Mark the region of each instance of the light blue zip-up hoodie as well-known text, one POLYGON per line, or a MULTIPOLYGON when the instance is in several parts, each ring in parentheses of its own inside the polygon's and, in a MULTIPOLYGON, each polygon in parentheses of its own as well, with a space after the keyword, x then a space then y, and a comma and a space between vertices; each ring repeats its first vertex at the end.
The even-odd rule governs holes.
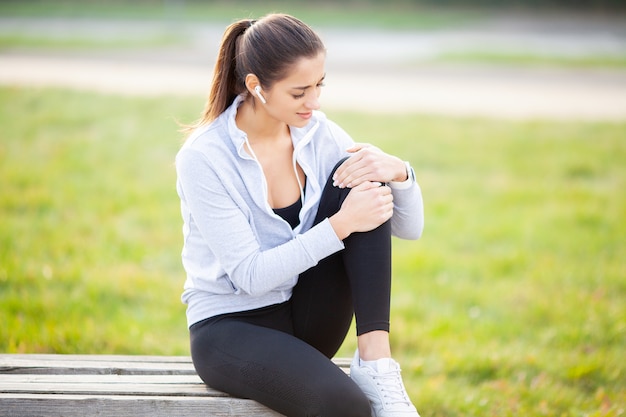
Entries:
MULTIPOLYGON (((180 198, 184 240, 182 259, 187 276, 181 300, 187 304, 188 326, 215 315, 258 308, 287 301, 300 273, 316 265, 319 261, 344 248, 327 219, 312 227, 323 188, 335 164, 342 158, 348 155, 346 151, 354 143, 348 134, 320 112, 315 112, 310 122, 303 128, 290 127, 294 148, 294 162, 299 164, 307 178, 303 204, 300 214, 300 225, 293 230, 287 222, 274 213, 268 203, 266 182, 260 164, 244 150, 247 135, 236 126, 235 115, 243 97, 238 97, 230 107, 213 122, 196 130, 186 141, 176 156, 177 191, 180 198)), ((392 233, 400 238, 417 239, 421 235, 423 224, 423 204, 419 186, 413 181, 400 187, 392 187, 394 198, 394 214, 392 218, 392 233)))

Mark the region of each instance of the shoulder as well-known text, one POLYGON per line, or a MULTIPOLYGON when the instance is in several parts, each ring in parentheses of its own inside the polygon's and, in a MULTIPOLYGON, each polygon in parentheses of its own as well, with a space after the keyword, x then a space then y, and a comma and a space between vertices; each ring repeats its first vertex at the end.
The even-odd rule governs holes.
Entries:
POLYGON ((209 124, 198 127, 186 138, 178 152, 177 159, 182 155, 195 153, 205 155, 206 157, 218 155, 225 153, 232 153, 228 145, 232 142, 229 137, 228 131, 222 120, 219 118, 209 124))
POLYGON ((227 146, 227 135, 218 120, 209 124, 196 128, 184 142, 182 146, 178 151, 175 158, 175 164, 178 172, 190 170, 197 172, 200 170, 212 169, 215 161, 222 159, 224 154, 229 153, 227 146))
POLYGON ((219 118, 208 124, 197 127, 186 139, 183 144, 181 150, 192 149, 200 150, 208 146, 218 143, 223 142, 227 135, 227 131, 224 127, 222 122, 219 118))

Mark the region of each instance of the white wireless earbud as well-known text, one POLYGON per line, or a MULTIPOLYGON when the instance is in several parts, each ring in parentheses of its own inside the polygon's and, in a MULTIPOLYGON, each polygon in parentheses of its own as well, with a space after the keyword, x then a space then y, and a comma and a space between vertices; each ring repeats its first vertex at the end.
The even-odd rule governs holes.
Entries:
POLYGON ((258 84, 254 89, 255 92, 258 97, 263 104, 266 104, 267 102, 266 100, 261 93, 261 88, 258 84))

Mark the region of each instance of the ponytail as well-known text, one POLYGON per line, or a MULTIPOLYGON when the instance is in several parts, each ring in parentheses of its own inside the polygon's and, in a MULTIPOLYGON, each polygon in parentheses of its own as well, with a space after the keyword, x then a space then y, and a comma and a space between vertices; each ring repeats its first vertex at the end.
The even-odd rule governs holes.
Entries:
POLYGON ((245 19, 232 24, 227 28, 223 36, 213 74, 213 80, 208 100, 204 110, 200 125, 208 123, 217 118, 221 113, 227 109, 237 95, 240 94, 243 86, 238 79, 236 69, 236 55, 238 51, 238 45, 241 35, 256 21, 249 19, 245 19))

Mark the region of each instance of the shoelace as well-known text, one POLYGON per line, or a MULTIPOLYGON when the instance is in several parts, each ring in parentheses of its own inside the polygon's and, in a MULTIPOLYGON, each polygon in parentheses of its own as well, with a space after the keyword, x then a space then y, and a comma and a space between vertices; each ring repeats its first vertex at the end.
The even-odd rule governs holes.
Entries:
POLYGON ((383 374, 374 375, 373 377, 383 394, 383 399, 385 406, 396 404, 403 404, 407 406, 411 406, 411 402, 408 397, 402 381, 399 368, 398 370, 391 370, 383 374))

